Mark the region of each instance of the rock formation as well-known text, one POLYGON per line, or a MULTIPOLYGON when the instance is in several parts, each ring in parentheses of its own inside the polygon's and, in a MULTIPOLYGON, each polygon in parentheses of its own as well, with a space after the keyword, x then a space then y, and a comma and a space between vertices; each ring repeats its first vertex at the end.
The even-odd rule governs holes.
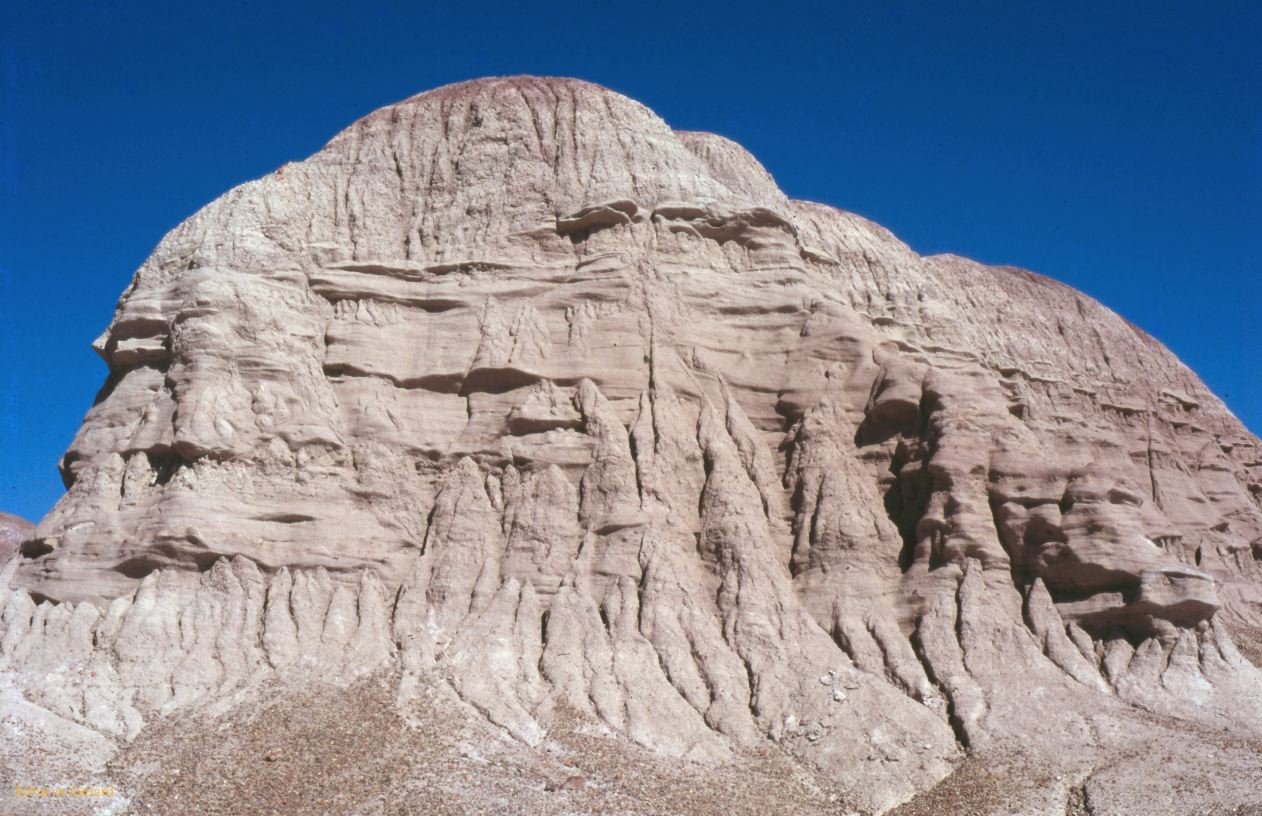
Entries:
POLYGON ((35 525, 25 519, 11 514, 0 512, 0 565, 5 564, 16 551, 21 543, 29 537, 35 531, 35 525))
POLYGON ((1033 273, 945 256, 920 257, 881 227, 830 207, 787 199, 752 155, 717 135, 674 131, 639 103, 573 79, 478 80, 426 93, 365 116, 312 157, 230 191, 169 233, 136 274, 95 347, 109 367, 108 380, 61 464, 68 492, 23 545, 3 605, 0 656, 10 734, 47 735, 102 762, 168 714, 230 710, 248 696, 295 680, 338 687, 372 676, 392 676, 400 712, 433 693, 532 752, 571 720, 658 756, 723 767, 769 751, 835 788, 856 813, 918 806, 980 763, 1002 780, 1000 812, 1180 813, 1259 802, 1262 675, 1238 650, 1262 627, 1262 447, 1194 375, 1154 339, 1081 293, 1033 273))

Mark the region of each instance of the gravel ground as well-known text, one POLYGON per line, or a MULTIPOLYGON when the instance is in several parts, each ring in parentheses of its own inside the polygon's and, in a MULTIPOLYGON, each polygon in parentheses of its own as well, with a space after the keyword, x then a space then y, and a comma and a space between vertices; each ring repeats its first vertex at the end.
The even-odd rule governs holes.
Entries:
MULTIPOLYGON (((181 714, 155 720, 113 758, 103 774, 71 775, 74 781, 113 785, 118 794, 108 800, 17 800, 0 801, 0 814, 111 816, 398 816, 513 815, 528 816, 688 814, 698 816, 844 816, 855 812, 841 792, 773 749, 741 755, 728 765, 712 766, 662 758, 575 715, 563 716, 542 746, 531 748, 510 739, 462 706, 444 685, 438 683, 401 713, 394 700, 399 678, 383 674, 346 689, 291 685, 267 687, 219 715, 181 714)), ((1087 745, 1055 772, 1023 757, 1020 743, 972 754, 934 788, 891 812, 891 816, 1008 816, 1012 814, 1262 816, 1262 742, 1133 710, 1124 721, 1135 737, 1125 750, 1100 755, 1087 745)), ((32 755, 36 767, 52 762, 32 755)))
POLYGON ((362 814, 366 816, 474 814, 689 814, 723 816, 778 814, 846 814, 849 810, 839 795, 775 752, 748 755, 723 768, 661 759, 619 737, 598 734, 574 718, 553 732, 541 750, 529 750, 466 716, 445 698, 419 701, 406 720, 397 714, 393 701, 394 678, 381 677, 342 691, 289 689, 273 701, 245 704, 220 719, 173 717, 153 724, 111 764, 111 774, 137 814, 230 816, 306 816, 310 814, 362 814))
POLYGON ((1233 641, 1242 655, 1256 666, 1262 666, 1262 631, 1256 628, 1240 626, 1229 626, 1233 641))

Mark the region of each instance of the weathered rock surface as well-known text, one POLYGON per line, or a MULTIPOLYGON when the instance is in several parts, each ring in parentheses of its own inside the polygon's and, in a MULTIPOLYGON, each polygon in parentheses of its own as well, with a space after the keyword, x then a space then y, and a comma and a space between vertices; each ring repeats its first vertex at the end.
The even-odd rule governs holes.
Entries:
POLYGON ((171 232, 137 273, 97 346, 110 377, 62 463, 68 493, 24 545, 3 606, 0 650, 9 769, 23 769, 34 734, 53 734, 80 757, 104 757, 175 712, 223 712, 299 681, 341 687, 371 676, 398 677, 394 703, 402 713, 430 694, 513 738, 516 751, 545 751, 556 728, 576 721, 661 757, 727 767, 771 751, 862 812, 883 812, 991 767, 999 793, 976 812, 1066 813, 1070 805, 1100 812, 1182 813, 1259 804, 1255 742, 1262 737, 1262 676, 1232 642, 1262 626, 1262 447, 1188 369, 1156 341, 1091 299, 1039 275, 948 256, 920 257, 879 226, 828 207, 787 199, 753 157, 721 136, 675 132, 639 103, 575 80, 508 78, 453 85, 369 114, 309 159, 232 190, 171 232))
POLYGON ((35 529, 35 525, 26 519, 11 514, 0 512, 0 565, 4 565, 17 551, 20 544, 32 535, 35 529))

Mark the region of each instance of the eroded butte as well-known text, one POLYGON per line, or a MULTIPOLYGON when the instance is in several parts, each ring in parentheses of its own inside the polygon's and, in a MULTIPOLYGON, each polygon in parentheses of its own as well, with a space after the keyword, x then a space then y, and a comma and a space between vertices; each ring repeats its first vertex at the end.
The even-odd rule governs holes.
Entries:
MULTIPOLYGON (((946 256, 920 257, 879 225, 826 206, 788 199, 749 152, 717 135, 674 131, 643 105, 581 81, 516 77, 452 85, 371 113, 310 158, 229 191, 168 234, 136 274, 97 345, 109 377, 62 463, 68 492, 9 561, 1 646, 5 763, 16 779, 77 767, 115 782, 132 807, 257 812, 210 783, 189 788, 178 806, 145 750, 172 761, 201 734, 243 734, 294 700, 318 700, 322 712, 380 697, 370 716, 391 719, 353 754, 364 769, 421 738, 455 770, 425 783, 454 812, 777 812, 947 812, 1059 814, 1244 812, 1262 799, 1262 677, 1254 664, 1262 615, 1262 454, 1258 440, 1161 344, 1090 298, 1038 274, 946 256), (732 768, 776 768, 766 785, 672 801, 643 779, 732 780, 732 768), (461 747, 432 733, 436 709, 482 760, 479 785, 459 785, 461 747), (594 752, 611 759, 568 778, 594 752)), ((284 790, 286 761, 311 745, 260 758, 238 736, 207 751, 259 789, 284 790)), ((409 765, 392 762, 391 793, 371 811, 350 784, 336 788, 327 812, 408 813, 409 765)), ((299 796, 276 812, 313 812, 299 796)))

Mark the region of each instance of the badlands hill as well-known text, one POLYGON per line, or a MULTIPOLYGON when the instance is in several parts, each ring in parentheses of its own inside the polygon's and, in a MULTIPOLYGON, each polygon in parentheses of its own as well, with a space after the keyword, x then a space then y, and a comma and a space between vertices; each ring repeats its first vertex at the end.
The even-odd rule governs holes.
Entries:
MULTIPOLYGON (((1043 276, 947 256, 920 257, 878 225, 830 207, 788 199, 751 154, 717 135, 675 131, 639 103, 575 79, 509 78, 450 85, 369 114, 310 158, 229 191, 168 234, 136 274, 96 346, 110 373, 62 463, 67 493, 7 563, 0 662, 1 758, 17 785, 113 784, 112 813, 1248 813, 1262 806, 1262 448, 1215 396, 1161 344, 1090 298, 1043 276)), ((15 812, 92 812, 102 801, 12 799, 15 812)))

